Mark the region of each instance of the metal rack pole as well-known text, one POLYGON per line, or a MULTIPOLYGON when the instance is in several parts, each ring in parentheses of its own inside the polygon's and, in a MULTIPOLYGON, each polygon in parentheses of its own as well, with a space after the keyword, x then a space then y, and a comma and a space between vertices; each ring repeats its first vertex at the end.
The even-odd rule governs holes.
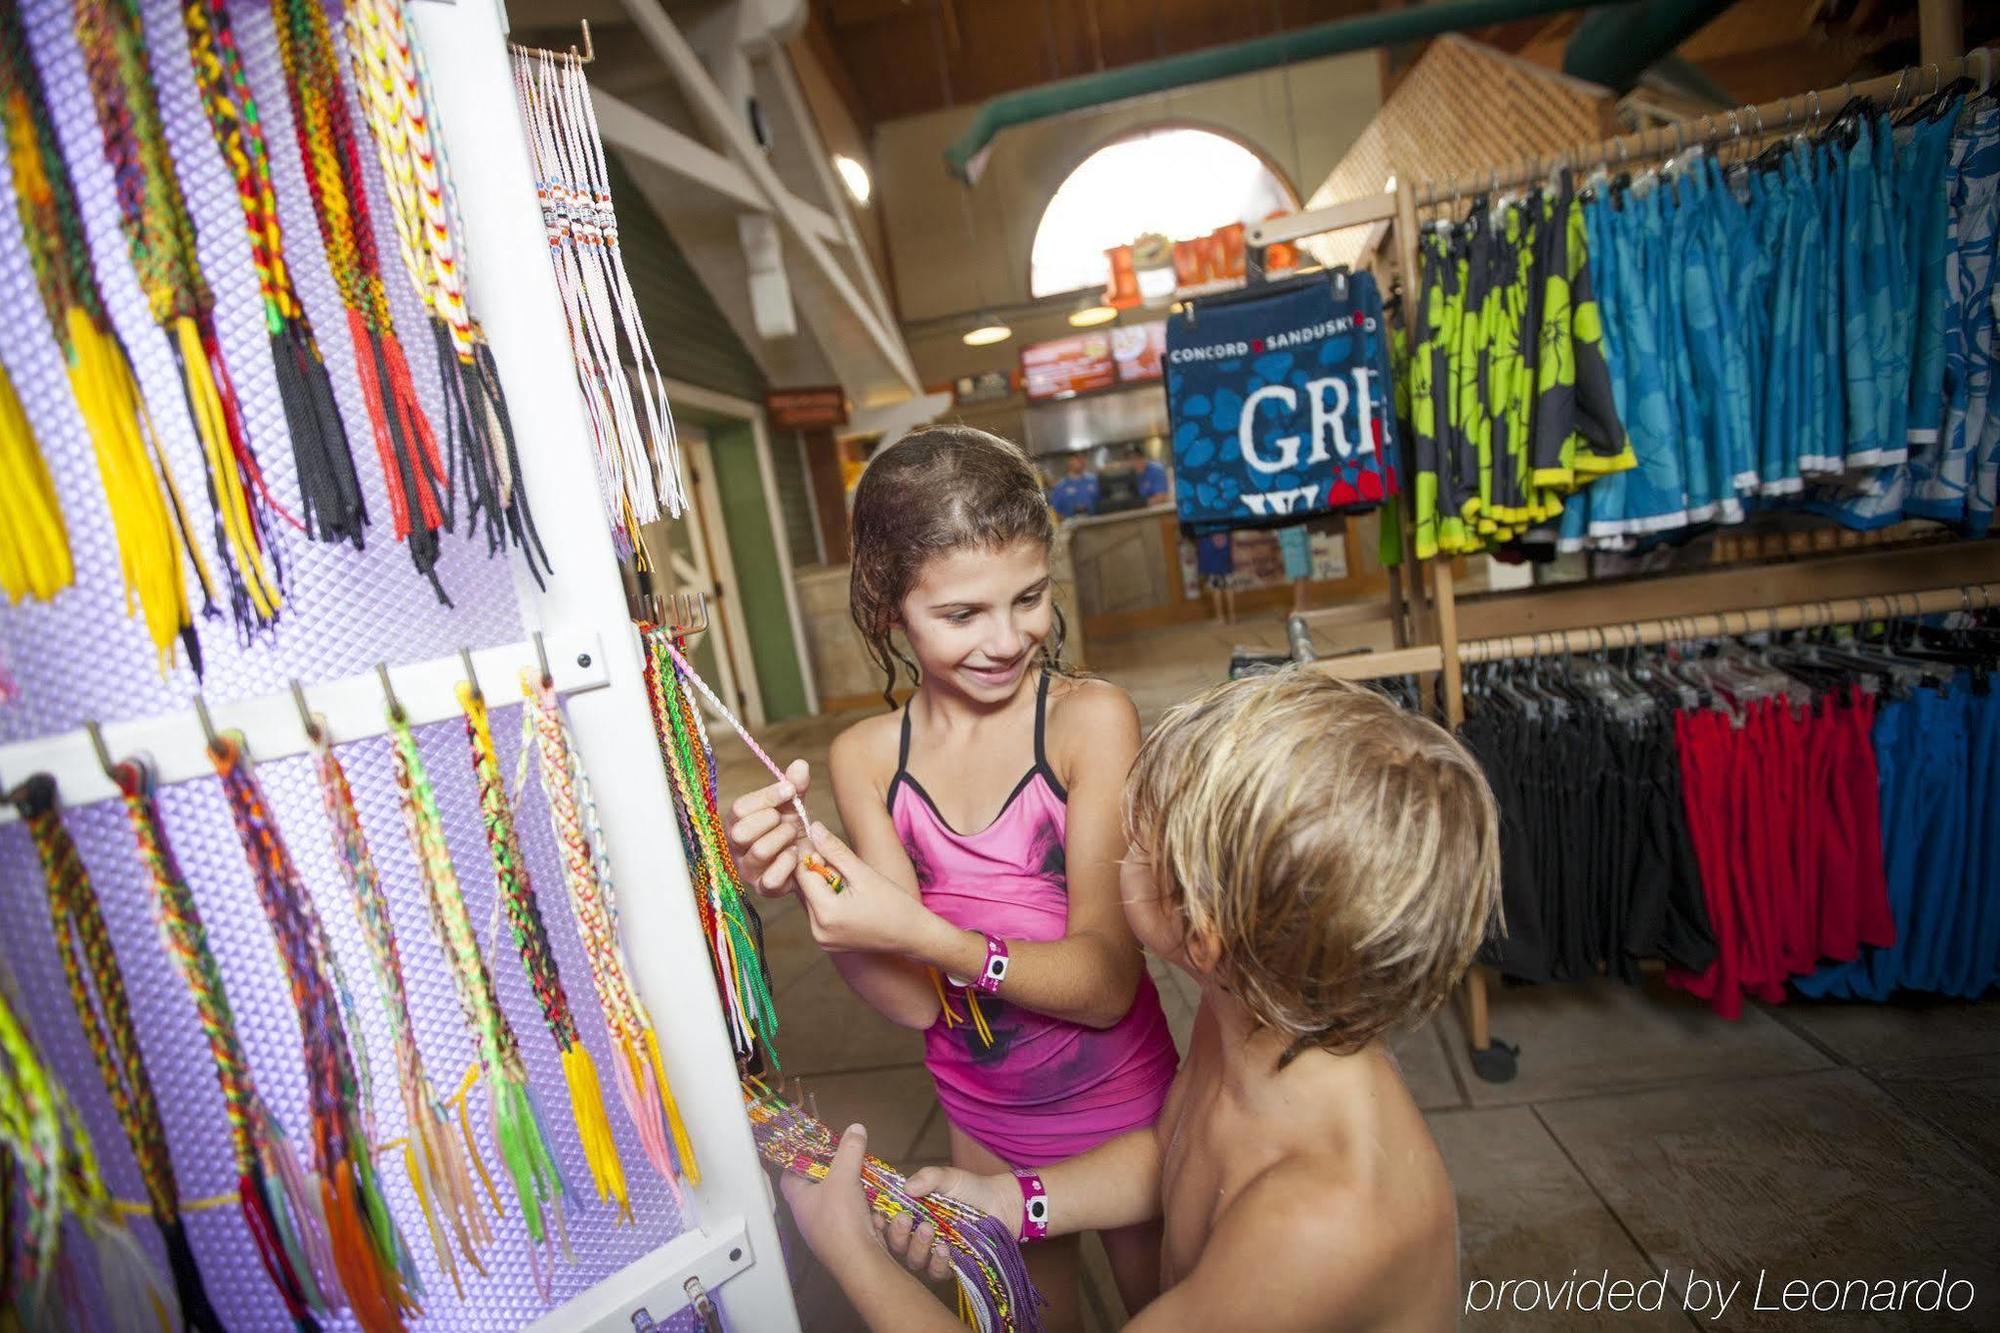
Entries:
POLYGON ((1827 90, 1816 90, 1756 106, 1748 106, 1703 116, 1695 120, 1579 145, 1568 153, 1535 157, 1482 176, 1425 185, 1415 201, 1419 208, 1450 202, 1472 191, 1496 191, 1521 188, 1545 179, 1553 162, 1576 166, 1603 165, 1668 156, 1697 145, 1712 145, 1741 139, 1760 140, 1812 123, 1829 121, 1854 99, 1921 96, 1967 72, 1983 75, 1996 56, 1985 48, 1966 55, 1827 90))

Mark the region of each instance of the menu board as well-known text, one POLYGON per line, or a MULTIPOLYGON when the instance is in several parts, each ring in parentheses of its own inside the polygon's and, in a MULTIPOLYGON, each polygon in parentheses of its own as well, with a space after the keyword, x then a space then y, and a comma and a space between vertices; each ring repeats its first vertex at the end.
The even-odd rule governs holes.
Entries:
POLYGON ((1119 384, 1155 381, 1163 378, 1165 350, 1165 320, 1156 320, 1143 323, 1117 326, 1111 329, 1112 350, 1119 384))
POLYGON ((1064 399, 1095 390, 1113 387, 1119 380, 1112 352, 1112 340, 1108 331, 1094 331, 1086 334, 1024 346, 1020 353, 1025 395, 1028 401, 1037 402, 1064 399))
POLYGON ((1165 347, 1165 321, 1157 320, 1120 326, 1026 346, 1020 352, 1025 397, 1031 402, 1058 400, 1120 385, 1158 381, 1163 378, 1165 347))

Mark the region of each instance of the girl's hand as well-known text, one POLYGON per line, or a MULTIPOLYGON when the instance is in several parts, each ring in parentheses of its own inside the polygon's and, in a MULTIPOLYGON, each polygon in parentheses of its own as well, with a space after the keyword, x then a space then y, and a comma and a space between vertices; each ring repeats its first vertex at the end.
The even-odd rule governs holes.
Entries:
POLYGON ((1023 1217, 1022 1194, 1016 1177, 1008 1174, 976 1174, 956 1167, 925 1167, 908 1179, 908 1191, 913 1197, 924 1198, 934 1194, 948 1196, 993 1215, 1018 1241, 1023 1217))
POLYGON ((800 862, 793 879, 809 915, 813 938, 823 949, 835 952, 874 952, 911 956, 920 953, 920 943, 931 932, 954 929, 923 906, 921 902, 872 869, 864 860, 816 820, 808 833, 820 864, 816 869, 800 862), (824 876, 829 871, 839 877, 842 886, 837 892, 824 876))
POLYGON ((805 834, 790 804, 795 797, 803 798, 810 786, 810 765, 797 759, 786 769, 787 779, 739 798, 731 807, 731 823, 727 831, 728 843, 746 882, 762 896, 777 897, 789 892, 794 871, 799 863, 798 846, 805 834))

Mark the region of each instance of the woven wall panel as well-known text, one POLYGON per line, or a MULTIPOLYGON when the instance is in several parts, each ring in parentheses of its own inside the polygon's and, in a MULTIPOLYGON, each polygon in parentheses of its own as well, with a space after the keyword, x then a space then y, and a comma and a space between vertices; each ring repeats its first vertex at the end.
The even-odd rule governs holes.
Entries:
MULTIPOLYGON (((1444 183, 1454 177, 1468 180, 1532 155, 1549 155, 1603 137, 1613 102, 1607 92, 1454 34, 1436 40, 1400 83, 1352 147, 1307 202, 1311 208, 1380 193, 1393 175, 1403 181, 1444 183)), ((1354 263, 1364 239, 1363 228, 1309 240, 1308 245, 1324 264, 1354 263)))
MULTIPOLYGON (((345 318, 332 289, 302 175, 267 6, 240 2, 230 8, 268 138, 293 276, 320 338, 375 522, 366 551, 316 545, 280 525, 292 598, 274 634, 241 644, 226 619, 202 623, 211 700, 278 691, 294 675, 307 683, 522 637, 510 563, 462 536, 446 536, 439 573, 456 606, 441 607, 389 532, 387 498, 355 381, 345 318)), ((115 547, 96 466, 35 292, 8 180, 0 198, 0 296, 10 321, 1 351, 54 474, 75 557, 78 584, 47 606, 0 607, 0 643, 24 697, 0 708, 0 741, 51 734, 93 717, 105 721, 184 710, 197 683, 184 665, 162 676, 142 626, 125 615, 115 547)), ((609 1052, 538 790, 518 810, 524 849, 581 1031, 596 1057, 631 1186, 636 1225, 618 1226, 613 1208, 597 1203, 571 1120, 558 1057, 494 904, 495 894, 462 725, 451 721, 420 732, 469 904, 571 1192, 567 1226, 576 1261, 554 1267, 553 1300, 571 1297, 668 1241, 686 1224, 643 1156, 615 1090, 609 1052)), ((70 812, 71 825, 101 897, 138 1022, 184 1200, 234 1191, 222 1104, 190 998, 160 945, 122 811, 106 804, 70 812)), ((297 488, 238 206, 198 102, 173 0, 141 0, 167 128, 217 303, 217 326, 257 454, 279 503, 297 512, 297 488)), ((259 1089, 304 1155, 311 1151, 298 1023, 218 782, 211 779, 171 787, 161 798, 168 829, 209 929, 259 1089)), ((84 208, 98 274, 211 560, 215 557, 199 454, 166 342, 149 318, 130 268, 66 0, 25 0, 26 23, 84 208)), ((113 1193, 137 1201, 144 1192, 65 991, 32 844, 18 822, 0 826, 0 911, 10 926, 0 956, 32 1030, 89 1123, 113 1193)), ((450 1096, 475 1055, 440 950, 433 938, 397 806, 386 740, 377 738, 342 747, 400 939, 418 1041, 442 1096, 450 1096)), ((264 765, 259 774, 352 987, 374 1073, 375 1140, 398 1138, 404 1130, 389 1034, 307 759, 264 765)), ((507 1201, 484 1278, 470 1277, 462 1300, 437 1267, 398 1155, 382 1158, 389 1203, 429 1286, 421 1328, 517 1329, 542 1314, 519 1210, 507 1201)), ((189 1213, 187 1226, 216 1309, 232 1330, 288 1327, 233 1205, 189 1213)), ((421 399, 442 425, 429 327, 403 273, 371 146, 363 147, 386 281, 421 399)), ((486 681, 502 763, 511 779, 520 739, 514 682, 486 681)), ((489 1169, 499 1176, 481 1093, 473 1094, 472 1121, 489 1169)), ((88 1242, 71 1226, 69 1243, 87 1291, 95 1290, 88 1242)), ((159 1256, 152 1223, 140 1217, 133 1231, 159 1256)), ((545 531, 558 570, 564 557, 561 532, 545 531)), ((470 268, 477 305, 482 256, 470 268)))
MULTIPOLYGON (((484 541, 447 534, 438 573, 456 609, 443 608, 393 535, 382 473, 356 379, 347 322, 327 268, 299 158, 268 6, 238 1, 230 12, 266 133, 291 271, 328 365, 372 521, 365 551, 314 543, 278 518, 274 537, 290 576, 290 599, 274 631, 242 645, 226 611, 199 623, 211 700, 282 691, 290 675, 310 681, 522 637, 508 560, 488 557, 484 541)), ((126 615, 116 547, 95 458, 38 299, 9 178, 0 197, 0 303, 9 316, 3 355, 55 480, 76 563, 76 584, 47 605, 0 606, 0 638, 26 697, 0 712, 0 741, 74 728, 86 716, 106 721, 185 709, 198 681, 184 663, 162 676, 142 622, 126 615)), ((146 29, 169 142, 195 224, 204 271, 215 294, 218 336, 243 407, 251 444, 279 505, 300 512, 296 477, 240 209, 197 96, 178 7, 170 0, 143 0, 146 29)), ((99 281, 134 365, 211 569, 221 579, 200 453, 166 337, 151 320, 133 274, 67 0, 25 0, 31 46, 57 117, 59 137, 83 208, 99 281)), ((402 269, 386 195, 358 108, 349 101, 362 149, 385 281, 418 392, 442 441, 443 421, 430 325, 402 269)), ((470 271, 476 307, 482 258, 475 253, 470 271)), ((544 534, 560 569, 561 533, 544 534)))

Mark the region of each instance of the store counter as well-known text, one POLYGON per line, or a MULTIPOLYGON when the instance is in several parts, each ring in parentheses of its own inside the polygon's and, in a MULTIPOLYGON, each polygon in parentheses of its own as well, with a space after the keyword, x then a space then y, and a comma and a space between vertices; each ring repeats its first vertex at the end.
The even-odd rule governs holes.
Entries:
MULTIPOLYGON (((1176 510, 1166 506, 1066 519, 1061 528, 1074 572, 1078 613, 1087 634, 1103 636, 1204 619, 1213 614, 1211 603, 1195 574, 1192 545, 1181 540, 1176 510)), ((1368 515, 1348 521, 1324 520, 1316 525, 1313 540, 1314 577, 1308 582, 1308 599, 1317 604, 1380 593, 1387 583, 1376 556, 1376 518, 1368 515)), ((1244 531, 1235 535, 1236 607, 1239 614, 1282 612, 1291 606, 1296 590, 1285 576, 1274 532, 1244 531)))
POLYGON ((1086 624, 1110 616, 1136 616, 1170 607, 1182 599, 1177 517, 1170 505, 1068 519, 1062 526, 1075 576, 1077 614, 1086 624))

